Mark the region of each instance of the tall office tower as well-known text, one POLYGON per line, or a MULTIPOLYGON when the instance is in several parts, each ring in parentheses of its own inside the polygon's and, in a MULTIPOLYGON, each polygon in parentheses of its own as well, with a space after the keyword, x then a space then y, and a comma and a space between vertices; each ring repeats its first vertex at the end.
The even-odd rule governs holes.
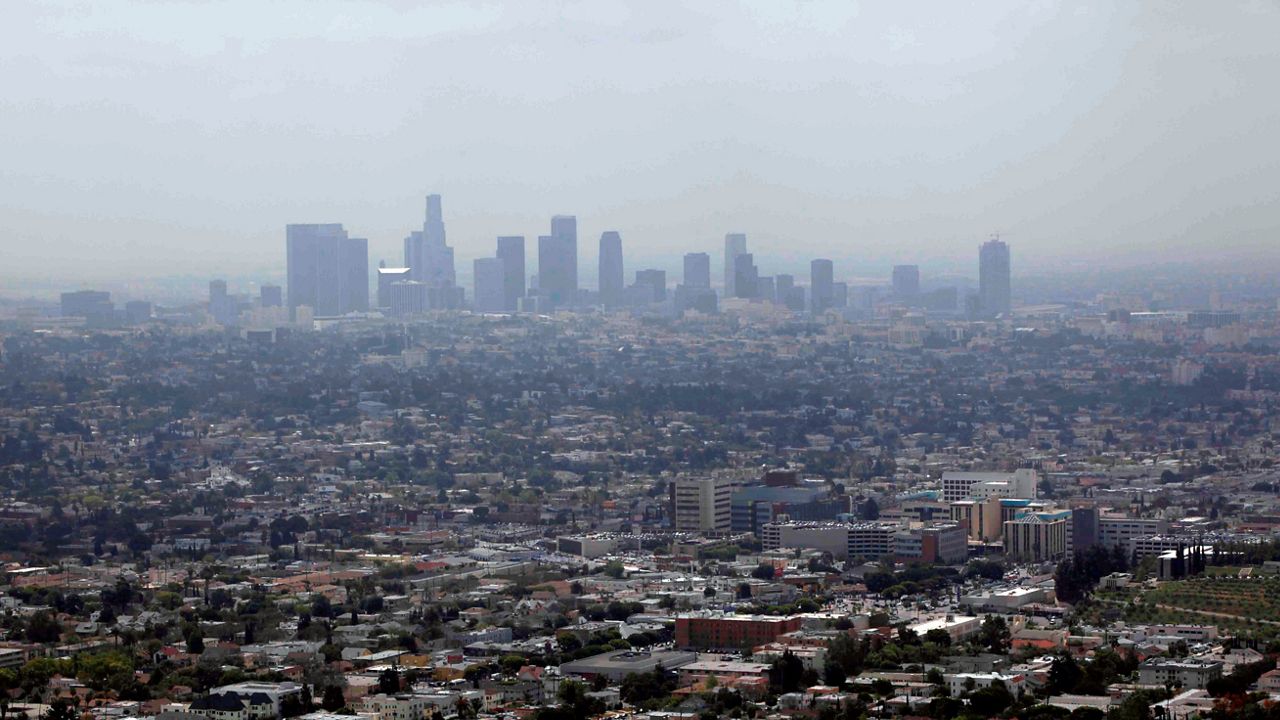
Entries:
POLYGON ((405 267, 395 268, 389 268, 384 266, 377 269, 377 307, 381 309, 387 309, 391 307, 391 287, 396 283, 410 280, 410 269, 405 267))
POLYGON ((849 293, 848 283, 844 282, 837 282, 832 285, 833 290, 832 299, 832 307, 842 309, 848 307, 849 293))
POLYGON ((635 277, 635 284, 639 287, 647 287, 649 291, 649 302, 662 302, 666 300, 666 271, 657 269, 637 270, 635 277))
POLYGON ((920 290, 920 277, 918 265, 895 265, 892 270, 892 289, 895 296, 901 301, 914 302, 918 297, 920 290))
POLYGON ((749 253, 740 253, 734 257, 733 289, 735 298, 757 298, 758 270, 753 261, 753 255, 749 253))
POLYGON ((110 317, 114 312, 114 305, 111 300, 110 292, 86 290, 62 293, 60 307, 62 317, 110 317))
POLYGON ((296 316, 296 309, 302 306, 310 307, 315 317, 332 316, 367 310, 369 294, 367 240, 350 238, 341 224, 291 224, 286 227, 287 261, 287 295, 290 312, 296 316))
POLYGON ((816 259, 811 261, 810 295, 813 314, 819 315, 832 307, 833 293, 833 262, 828 259, 816 259))
POLYGON ((283 291, 280 285, 263 285, 260 289, 260 296, 259 303, 262 308, 274 307, 283 307, 283 291))
POLYGON ((785 305, 795 285, 794 280, 794 276, 789 274, 779 274, 774 276, 774 293, 777 304, 785 305))
POLYGON ((737 260, 739 256, 747 253, 746 235, 742 233, 728 233, 725 237, 724 269, 725 297, 744 297, 737 292, 736 283, 738 269, 737 260))
POLYGON ((779 301, 789 310, 795 312, 803 312, 806 307, 806 288, 802 286, 795 286, 793 285, 785 295, 779 294, 779 301))
POLYGON ((683 259, 683 285, 692 288, 710 288, 710 256, 706 253, 686 253, 683 259))
POLYGON ((210 316, 218 323, 224 325, 231 325, 236 323, 238 312, 236 301, 228 294, 227 283, 223 280, 214 280, 209 283, 209 294, 208 307, 210 316))
POLYGON ((473 265, 473 309, 478 312, 502 312, 506 310, 505 295, 505 276, 504 263, 499 257, 475 259, 473 265))
POLYGON ((125 314, 127 322, 132 325, 141 324, 148 321, 152 318, 154 309, 152 303, 148 301, 128 301, 125 306, 125 314))
POLYGON ((456 278, 453 249, 447 243, 440 196, 433 194, 426 197, 426 213, 422 231, 411 232, 404 240, 404 265, 410 269, 410 279, 426 284, 430 296, 437 299, 437 307, 448 308, 456 307, 456 278))
POLYGON ((600 303, 607 309, 618 308, 622 303, 624 288, 624 264, 621 237, 617 231, 606 231, 600 236, 599 247, 598 285, 600 303))
POLYGON ((693 478, 682 477, 675 480, 670 486, 670 499, 675 529, 679 531, 711 533, 725 533, 731 530, 731 504, 732 482, 726 478, 713 478, 709 477, 693 478))
POLYGON ((997 238, 993 238, 980 246, 979 266, 978 312, 985 317, 991 318, 1011 312, 1011 275, 1010 252, 1007 244, 997 238))
POLYGON ((551 235, 539 236, 538 261, 538 280, 539 292, 545 302, 547 310, 574 305, 578 289, 577 266, 577 239, 576 218, 572 216, 553 216, 551 223, 551 235))
POLYGON ((503 261, 504 277, 504 309, 514 312, 519 310, 519 300, 525 296, 526 290, 525 263, 525 238, 521 236, 498 236, 497 241, 497 247, 496 256, 503 261))
POLYGON ((757 279, 757 297, 762 300, 771 303, 775 303, 777 298, 775 290, 774 276, 762 276, 757 279))
POLYGON ((420 313, 429 309, 429 301, 428 288, 426 284, 410 280, 394 282, 390 287, 389 298, 389 311, 392 316, 400 317, 420 313))

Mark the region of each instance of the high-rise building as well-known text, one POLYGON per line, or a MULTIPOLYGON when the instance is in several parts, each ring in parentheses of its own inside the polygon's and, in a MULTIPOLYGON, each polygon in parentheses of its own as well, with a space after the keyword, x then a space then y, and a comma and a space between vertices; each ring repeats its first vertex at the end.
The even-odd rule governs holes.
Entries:
POLYGON ((391 284, 389 292, 389 311, 392 316, 400 317, 425 312, 429 307, 429 297, 427 284, 410 280, 403 280, 391 284))
POLYGON ((283 290, 281 286, 277 285, 263 285, 260 289, 259 305, 264 308, 279 307, 283 307, 283 290))
POLYGON ((391 287, 396 283, 410 280, 410 269, 406 267, 391 268, 386 266, 377 268, 377 307, 381 309, 389 309, 391 305, 391 287))
POLYGON ((774 290, 777 304, 786 304, 793 288, 795 287, 794 276, 789 274, 779 274, 774 276, 774 290))
POLYGON ((754 263, 753 255, 749 253, 740 253, 734 257, 733 290, 733 297, 742 298, 757 298, 758 270, 754 263))
POLYGON ((209 282, 209 291, 208 310, 215 322, 224 325, 234 325, 238 315, 238 308, 235 299, 228 294, 227 283, 223 280, 214 280, 209 282))
POLYGON ((625 283, 624 276, 624 263, 621 237, 617 231, 606 231, 600 236, 599 247, 598 285, 600 303, 607 308, 616 308, 622 304, 625 283))
POLYGON ((895 265, 892 270, 892 291, 899 300, 909 302, 915 301, 920 292, 920 280, 919 267, 915 265, 895 265))
POLYGON ((1011 310, 1011 272, 1010 253, 1008 245, 996 237, 980 246, 979 265, 979 278, 978 311, 984 317, 993 318, 1002 314, 1008 314, 1011 310))
POLYGON ((474 309, 479 312, 502 312, 506 310, 505 293, 505 269, 503 259, 495 257, 476 259, 474 263, 473 279, 474 283, 473 300, 474 309))
POLYGON ((774 304, 777 300, 773 276, 762 276, 757 278, 757 287, 756 296, 762 300, 774 304))
POLYGON ((725 235, 724 269, 725 297, 745 297, 738 293, 736 285, 738 274, 738 266, 737 257, 747 253, 747 242, 746 235, 742 233, 730 233, 725 235))
POLYGON ((287 259, 287 295, 290 312, 296 314, 297 307, 308 306, 316 317, 339 315, 367 310, 369 293, 367 240, 348 237, 347 231, 339 224, 291 224, 286 227, 287 259))
POLYGON ((130 301, 125 304, 125 314, 127 322, 132 325, 144 323, 148 321, 152 318, 154 310, 152 303, 148 301, 130 301))
POLYGON ((712 287, 712 257, 704 252, 685 252, 685 287, 712 287))
POLYGON ((732 482, 726 478, 699 477, 695 478, 676 478, 670 486, 673 519, 676 531, 712 533, 725 533, 731 530, 731 504, 732 482))
POLYGON ((436 308, 456 308, 456 277, 453 248, 447 244, 440 195, 433 194, 426 197, 426 213, 422 231, 411 232, 404 240, 404 265, 410 269, 410 279, 423 283, 428 287, 429 297, 436 298, 436 308))
POLYGON ((833 306, 834 287, 833 264, 830 259, 813 259, 811 263, 810 296, 813 314, 820 315, 833 306))
POLYGON ((648 288, 648 302, 663 302, 666 298, 666 271, 657 269, 646 269, 635 272, 635 286, 648 288))
POLYGON ((525 236, 499 236, 497 240, 497 249, 496 256, 503 261, 504 277, 504 308, 508 311, 514 312, 519 310, 519 300, 525 296, 526 290, 525 263, 525 236))
POLYGON ((551 235, 539 236, 538 261, 538 291, 547 310, 569 306, 575 304, 578 289, 577 266, 577 237, 576 218, 572 216, 553 216, 551 223, 551 235))

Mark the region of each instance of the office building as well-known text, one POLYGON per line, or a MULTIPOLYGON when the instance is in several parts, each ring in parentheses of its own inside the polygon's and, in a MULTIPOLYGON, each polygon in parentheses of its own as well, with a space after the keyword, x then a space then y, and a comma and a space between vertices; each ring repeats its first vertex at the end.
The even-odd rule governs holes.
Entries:
POLYGON ((427 195, 425 218, 422 231, 413 231, 404 239, 404 265, 410 269, 409 279, 427 286, 431 309, 450 309, 458 307, 462 295, 457 291, 454 251, 447 243, 445 226, 442 216, 441 198, 438 194, 427 195))
POLYGON ((376 299, 377 307, 381 309, 389 309, 391 305, 391 289, 394 284, 410 280, 410 269, 406 267, 393 268, 379 267, 377 273, 377 284, 376 299))
POLYGON ((751 253, 740 253, 734 257, 733 297, 750 299, 757 297, 758 271, 751 253))
POLYGON ((724 271, 724 297, 742 297, 737 292, 737 280, 738 267, 737 258, 747 252, 747 242, 746 235, 741 233, 730 233, 725 236, 724 271))
POLYGON ((725 533, 731 530, 731 504, 732 482, 725 478, 699 477, 693 478, 677 478, 670 486, 672 514, 676 531, 711 533, 725 533))
POLYGON ((707 650, 749 649, 775 641, 781 636, 801 629, 803 619, 798 616, 783 617, 777 616, 733 615, 681 615, 676 618, 674 644, 675 648, 707 650))
POLYGON ((226 282, 222 280, 212 280, 209 284, 208 312, 216 323, 223 325, 234 325, 238 318, 238 306, 235 298, 229 295, 226 282))
POLYGON ((509 311, 518 311, 520 300, 526 295, 525 240, 524 236, 499 236, 497 240, 497 247, 496 256, 503 261, 504 277, 504 308, 509 311))
POLYGON ((392 316, 401 317, 412 315, 424 312, 430 308, 428 288, 425 283, 409 280, 392 283, 389 292, 389 311, 392 316))
POLYGON ((367 240, 349 237, 342 224, 290 224, 286 229, 288 283, 286 291, 290 312, 295 314, 298 307, 305 306, 311 308, 315 317, 335 316, 368 310, 369 295, 367 240))
POLYGON ((607 309, 617 308, 622 304, 624 289, 624 265, 622 243, 619 232, 606 230, 599 239, 598 279, 599 301, 607 309))
POLYGON ((898 300, 910 303, 914 302, 918 297, 920 292, 920 282, 919 267, 915 265, 895 265, 892 270, 892 290, 894 295, 898 300))
POLYGON ((959 564, 965 562, 968 556, 968 539, 966 529, 957 523, 939 523, 923 524, 913 523, 902 528, 895 534, 894 543, 895 558, 900 562, 911 563, 920 563, 959 564))
POLYGON ((816 259, 811 261, 810 296, 813 315, 820 315, 833 306, 834 282, 832 261, 827 259, 816 259))
POLYGON ((60 308, 62 317, 73 317, 110 319, 114 313, 114 305, 111 300, 111 292, 86 290, 62 293, 60 299, 60 308))
POLYGON ((1003 524, 1003 533, 1006 557, 1012 560, 1022 562, 1041 562, 1061 559, 1066 556, 1068 528, 1071 519, 1069 509, 1044 512, 1027 512, 1003 524))
POLYGON ((151 302, 147 301, 130 301, 125 304, 125 316, 128 323, 134 325, 144 323, 152 319, 153 315, 153 306, 151 302))
POLYGON ((683 285, 690 288, 710 288, 710 256, 706 253, 685 253, 683 260, 683 285))
POLYGON ((507 307, 505 299, 505 284, 506 278, 503 260, 497 257, 476 259, 473 264, 473 307, 478 312, 505 312, 507 307))
POLYGON ((756 297, 763 301, 771 303, 776 302, 774 280, 773 276, 763 276, 757 278, 757 284, 756 297))
POLYGON ((1037 496, 1039 477, 1034 469, 1022 468, 1012 473, 990 472, 945 471, 942 476, 943 500, 950 503, 967 498, 1008 498, 1035 499, 1037 496))
POLYGON ((1219 660, 1196 658, 1153 657, 1144 661, 1138 668, 1138 684, 1155 687, 1179 687, 1185 689, 1204 689, 1211 682, 1222 677, 1224 663, 1219 660))
POLYGON ((707 314, 715 314, 718 310, 718 297, 715 291, 709 287, 689 287, 682 284, 677 287, 674 294, 674 304, 677 312, 689 310, 707 314))
POLYGON ((281 286, 277 285, 264 285, 260 287, 259 306, 263 308, 283 307, 283 290, 281 286))
POLYGON ((572 306, 576 303, 578 288, 577 265, 577 239, 576 218, 572 216, 554 216, 551 222, 551 235, 539 236, 538 261, 538 292, 543 301, 543 311, 572 306))
POLYGON ((1003 516, 999 498, 993 498, 979 500, 970 498, 953 501, 949 505, 951 519, 964 529, 969 539, 976 542, 993 542, 999 539, 1002 531, 1003 516))
POLYGON ((1011 275, 1010 252, 1007 244, 997 238, 993 238, 980 247, 979 274, 978 311, 983 317, 992 318, 1011 312, 1011 275))
POLYGON ((1126 556, 1133 552, 1136 542, 1144 537, 1157 536, 1167 531, 1168 525, 1167 521, 1157 518, 1138 518, 1110 515, 1100 515, 1097 521, 1098 544, 1110 549, 1118 547, 1125 552, 1126 556))
POLYGON ((786 305, 789 298, 795 286, 794 276, 789 274, 779 274, 774 276, 774 290, 776 302, 781 305, 786 305))
POLYGON ((849 303, 849 288, 847 282, 833 282, 832 287, 831 308, 842 309, 847 308, 849 303))
POLYGON ((666 272, 662 270, 652 269, 636 271, 635 282, 636 287, 649 289, 646 295, 648 302, 664 302, 666 298, 666 272))

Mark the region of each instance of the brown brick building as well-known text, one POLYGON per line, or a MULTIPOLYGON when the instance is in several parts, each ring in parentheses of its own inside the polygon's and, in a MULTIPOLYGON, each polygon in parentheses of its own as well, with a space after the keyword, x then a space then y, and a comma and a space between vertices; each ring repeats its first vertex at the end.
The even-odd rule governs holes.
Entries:
POLYGON ((706 616, 690 615, 676 618, 675 643, 677 648, 700 649, 745 649, 772 642, 783 634, 800 629, 802 620, 798 617, 779 617, 746 615, 706 616))

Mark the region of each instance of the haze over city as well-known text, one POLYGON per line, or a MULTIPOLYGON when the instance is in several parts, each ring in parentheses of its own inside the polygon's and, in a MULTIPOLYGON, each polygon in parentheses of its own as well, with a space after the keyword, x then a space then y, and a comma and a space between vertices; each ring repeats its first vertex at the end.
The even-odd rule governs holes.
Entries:
MULTIPOLYGON (((401 238, 420 221, 423 195, 442 192, 463 276, 500 234, 538 235, 554 213, 576 214, 584 239, 617 229, 637 262, 674 271, 684 251, 716 252, 725 232, 748 232, 757 256, 794 273, 818 256, 834 258, 841 277, 882 276, 897 262, 976 278, 975 249, 994 231, 1018 247, 1015 273, 1140 266, 1153 260, 1213 267, 1271 267, 1280 215, 1280 146, 1271 135, 1280 119, 1280 95, 1265 91, 1279 67, 1280 8, 1269 2, 1221 4, 1001 3, 513 3, 509 4, 33 2, 8 2, 0 31, 2 276, 13 285, 218 274, 279 279, 284 265, 282 231, 287 222, 338 222, 370 242, 370 260, 398 262, 401 238)), ((594 242, 584 242, 581 263, 595 268, 594 242)))

